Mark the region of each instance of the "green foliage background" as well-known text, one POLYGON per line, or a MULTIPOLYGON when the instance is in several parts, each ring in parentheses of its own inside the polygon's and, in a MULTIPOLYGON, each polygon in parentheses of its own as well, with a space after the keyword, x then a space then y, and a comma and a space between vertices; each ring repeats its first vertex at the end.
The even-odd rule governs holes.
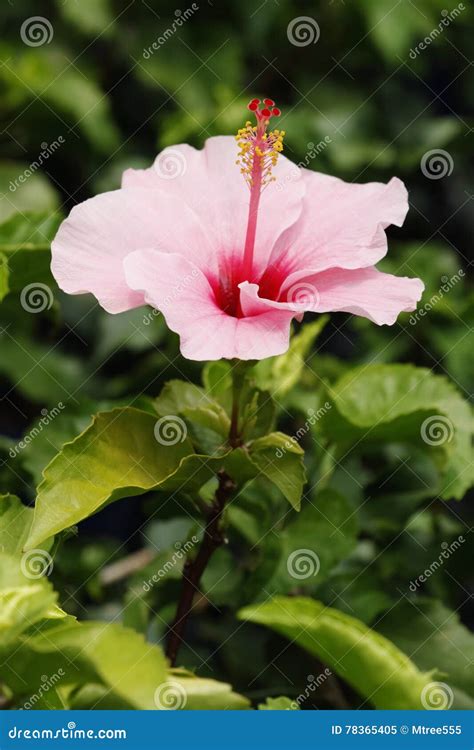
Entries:
MULTIPOLYGON (((466 494, 472 484, 472 333, 474 298, 468 278, 473 224, 471 174, 474 71, 469 55, 474 13, 469 5, 419 54, 412 51, 440 22, 445 0, 324 2, 204 2, 153 54, 143 54, 181 15, 169 2, 94 0, 41 2, 2 4, 0 47, 0 495, 1 602, 0 622, 1 694, 5 706, 19 706, 37 693, 43 677, 64 669, 66 675, 34 707, 155 707, 154 690, 171 679, 186 692, 186 708, 255 707, 276 696, 303 697, 302 708, 417 707, 422 686, 441 679, 453 692, 454 708, 474 705, 472 578, 472 507, 466 494), (214 555, 179 662, 190 671, 169 672, 160 648, 177 601, 182 559, 149 591, 143 587, 201 527, 195 507, 162 467, 163 456, 148 455, 148 478, 134 474, 134 493, 118 488, 114 470, 128 459, 128 435, 145 430, 169 401, 190 427, 190 448, 218 456, 227 420, 225 394, 212 391, 227 373, 183 360, 162 319, 145 309, 110 317, 89 297, 67 297, 58 290, 49 272, 50 242, 61 219, 76 202, 117 187, 125 167, 149 165, 161 147, 183 141, 200 147, 207 136, 234 133, 246 118, 245 105, 254 96, 272 96, 283 109, 287 156, 299 163, 311 156, 307 167, 361 182, 399 176, 409 187, 411 209, 403 230, 390 231, 390 252, 381 266, 400 275, 421 276, 426 286, 421 317, 402 316, 390 330, 343 314, 302 324, 289 355, 257 366, 255 387, 272 395, 274 428, 301 437, 308 481, 302 494, 300 511, 271 466, 281 439, 249 449, 263 474, 246 485, 228 511, 229 544, 214 555), (65 444, 86 430, 93 414, 123 407, 123 430, 113 441, 115 453, 100 497, 77 490, 81 511, 73 518, 58 464, 78 459, 76 442, 47 470, 38 495, 43 471, 65 444), (48 580, 25 578, 18 566, 28 537, 55 560, 48 580), (204 384, 213 401, 205 414, 196 414, 195 393, 168 393, 155 406, 151 401, 171 378, 204 384), (288 41, 287 24, 304 14, 318 21, 318 43, 297 47, 288 41), (21 41, 22 22, 37 14, 49 19, 54 33, 48 43, 35 47, 21 41), (317 551, 319 574, 297 580, 288 573, 288 556, 298 548, 317 551), (38 315, 25 310, 20 296, 27 285, 40 282, 51 290, 51 304, 38 315), (444 149, 452 161, 452 173, 430 180, 419 167, 431 149, 444 149), (433 447, 419 437, 423 421, 440 416, 452 426, 451 439, 433 447), (460 536, 464 540, 422 585, 409 586, 460 536), (114 564, 144 559, 146 566, 114 578, 114 564), (33 534, 31 503, 52 509, 33 534), (59 142, 39 169, 31 168, 43 149, 59 142), (322 675, 327 665, 332 673, 312 690, 308 676, 322 675), (60 510, 64 518, 53 528, 50 519, 60 510), (440 287, 457 277, 447 294, 440 287)), ((300 472, 300 455, 286 455, 285 473, 300 472)), ((270 700, 264 708, 286 707, 270 700)), ((248 439, 258 441, 258 425, 248 439)))

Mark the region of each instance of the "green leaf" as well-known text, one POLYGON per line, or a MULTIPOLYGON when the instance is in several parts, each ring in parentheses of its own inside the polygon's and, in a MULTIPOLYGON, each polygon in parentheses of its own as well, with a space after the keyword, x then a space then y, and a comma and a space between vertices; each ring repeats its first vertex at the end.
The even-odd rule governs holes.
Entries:
POLYGON ((258 710, 299 710, 299 707, 296 702, 288 697, 284 696, 280 696, 274 698, 268 697, 265 702, 258 705, 258 710))
POLYGON ((306 478, 303 459, 304 453, 298 444, 282 433, 275 432, 264 437, 258 438, 249 445, 249 455, 252 462, 267 479, 278 487, 288 501, 297 511, 300 507, 301 497, 306 478))
POLYGON ((289 598, 277 597, 267 603, 246 607, 238 613, 240 618, 270 627, 290 639, 322 661, 378 709, 419 709, 423 707, 421 700, 422 691, 432 680, 432 674, 420 672, 411 660, 391 642, 359 621, 337 610, 326 607, 320 602, 301 597, 289 598))
POLYGON ((444 7, 441 0, 418 0, 416 7, 411 3, 395 3, 391 0, 381 0, 375 4, 369 0, 361 0, 360 5, 366 17, 368 32, 384 57, 390 62, 397 63, 401 56, 406 56, 412 42, 416 44, 438 27, 439 15, 444 7))
POLYGON ((206 678, 200 678, 183 669, 173 669, 169 674, 168 686, 165 682, 161 690, 161 698, 165 707, 173 707, 173 703, 181 704, 182 709, 189 710, 240 710, 249 708, 250 703, 245 697, 234 692, 229 684, 206 678), (167 693, 172 706, 166 706, 167 693))
MULTIPOLYGON (((14 96, 19 99, 26 105, 30 99, 39 98, 63 117, 60 118, 61 126, 55 121, 54 139, 60 144, 49 158, 57 158, 62 149, 76 148, 68 144, 77 142, 74 134, 66 131, 65 117, 74 127, 80 128, 94 147, 101 152, 109 154, 120 145, 119 135, 111 114, 110 102, 96 82, 93 74, 84 65, 84 60, 73 66, 64 64, 66 51, 53 45, 44 45, 39 56, 36 49, 30 49, 23 45, 15 48, 5 47, 5 55, 13 57, 8 66, 4 66, 0 72, 1 79, 7 89, 6 99, 14 96), (22 82, 23 86, 18 88, 18 79, 22 82), (59 141, 61 135, 65 142, 59 141)), ((40 172, 36 172, 27 180, 26 184, 38 176, 40 172)))
POLYGON ((43 213, 27 213, 16 214, 0 224, 0 302, 8 292, 17 292, 29 284, 40 284, 46 281, 53 286, 53 281, 50 270, 50 246, 61 220, 60 213, 51 215, 43 213))
MULTIPOLYGON (((305 505, 297 516, 292 515, 289 523, 280 531, 275 529, 272 533, 278 543, 278 547, 273 543, 270 547, 279 549, 279 562, 271 578, 264 583, 264 596, 288 592, 294 589, 314 588, 322 583, 336 565, 347 557, 356 545, 357 517, 348 501, 341 494, 330 489, 325 489, 305 505)), ((267 558, 266 543, 260 551, 267 558)), ((266 535, 264 541, 271 539, 271 535, 266 535)))
MULTIPOLYGON (((54 211, 58 206, 58 195, 45 175, 38 171, 28 174, 32 164, 20 162, 12 162, 2 161, 0 165, 0 222, 3 222, 18 213, 54 211)), ((18 218, 19 223, 22 220, 18 218)))
POLYGON ((19 499, 13 495, 0 495, 0 550, 11 555, 21 554, 25 542, 28 536, 29 531, 33 518, 33 509, 23 505, 19 499))
POLYGON ((460 622, 458 614, 450 610, 440 602, 434 600, 420 599, 412 601, 406 599, 391 610, 390 617, 383 620, 377 630, 392 640, 398 647, 411 654, 414 661, 421 670, 434 666, 448 683, 455 688, 455 703, 452 708, 465 708, 469 700, 469 708, 474 708, 474 635, 460 622), (458 698, 460 705, 456 705, 458 698))
POLYGON ((324 420, 323 428, 331 438, 345 445, 350 444, 406 441, 414 443, 438 459, 443 473, 443 479, 440 494, 445 499, 462 497, 473 481, 472 457, 472 422, 470 406, 461 397, 452 383, 444 377, 433 374, 430 370, 409 365, 380 365, 361 366, 344 375, 334 386, 330 392, 338 413, 329 420, 324 420))
POLYGON ((192 498, 220 469, 226 469, 239 486, 258 474, 259 470, 242 448, 215 456, 196 454, 180 422, 161 423, 158 431, 156 418, 153 414, 129 407, 125 407, 97 414, 91 425, 70 443, 66 443, 44 470, 43 480, 38 488, 33 523, 24 549, 37 546, 46 539, 92 515, 109 503, 125 497, 133 497, 152 490, 178 491, 192 498))
POLYGON ((49 251, 51 243, 61 222, 62 216, 58 213, 46 213, 22 212, 0 223, 0 251, 7 253, 17 253, 21 251, 32 251, 36 252, 40 250, 49 251))
MULTIPOLYGON (((229 684, 206 678, 200 678, 185 669, 173 669, 168 671, 163 682, 157 685, 154 691, 154 703, 152 707, 161 710, 240 710, 249 708, 249 702, 245 697, 233 692, 229 684)), ((97 709, 127 709, 131 705, 103 686, 87 684, 73 696, 73 708, 86 710, 97 709)))
POLYGON ((238 417, 239 433, 243 442, 247 442, 258 437, 264 436, 274 429, 275 413, 275 404, 270 394, 256 386, 256 381, 253 364, 249 362, 241 362, 237 365, 226 362, 210 362, 203 369, 203 380, 206 391, 218 404, 222 406, 227 416, 225 437, 229 436, 230 418, 232 410, 234 379, 238 394, 239 410, 238 417))
POLYGON ((202 376, 203 383, 206 391, 211 397, 225 405, 230 409, 231 401, 232 378, 231 371, 231 365, 227 360, 207 362, 204 366, 202 376))
POLYGON ((298 334, 292 336, 289 348, 286 353, 276 357, 272 357, 259 361, 253 370, 258 384, 262 389, 267 390, 279 397, 285 396, 300 379, 307 358, 312 346, 329 320, 329 316, 320 316, 315 321, 304 324, 298 334))
POLYGON ((79 29, 89 36, 107 36, 112 34, 115 17, 111 10, 110 0, 82 0, 80 8, 76 3, 58 3, 60 11, 64 18, 71 24, 72 28, 79 29))
POLYGON ((40 583, 32 583, 28 586, 5 588, 0 591, 0 646, 4 646, 16 640, 21 633, 31 627, 37 622, 47 617, 49 611, 55 605, 57 596, 53 591, 46 590, 40 583))
POLYGON ((9 272, 8 261, 7 257, 5 253, 0 253, 0 303, 8 293, 10 289, 9 284, 9 272))
POLYGON ((78 686, 90 682, 102 684, 132 707, 138 709, 155 709, 155 692, 166 679, 167 663, 161 649, 146 642, 142 636, 133 631, 119 625, 96 622, 68 622, 22 638, 5 664, 2 673, 2 678, 15 694, 25 694, 25 683, 33 689, 41 682, 41 674, 61 673, 61 684, 78 686))
POLYGON ((0 649, 17 640, 19 635, 43 619, 60 617, 64 614, 56 607, 57 595, 53 590, 46 578, 42 577, 42 571, 49 566, 51 559, 49 555, 40 550, 34 550, 34 554, 25 556, 21 559, 0 551, 0 649))
POLYGON ((159 442, 154 435, 156 420, 151 414, 132 408, 120 408, 115 410, 98 414, 88 428, 72 442, 65 445, 61 451, 45 469, 44 479, 38 489, 34 519, 26 548, 35 547, 45 539, 75 524, 96 512, 106 503, 125 497, 135 496, 156 488, 176 471, 182 459, 192 453, 190 442, 184 435, 173 444, 166 445, 159 442))
POLYGON ((24 446, 19 454, 19 459, 22 465, 31 475, 36 486, 42 481, 42 474, 44 469, 61 449, 65 443, 69 442, 90 425, 90 413, 81 414, 71 413, 69 403, 66 411, 64 402, 60 402, 48 412, 43 424, 48 428, 44 430, 40 420, 29 426, 27 433, 32 439, 28 440, 25 435, 22 441, 24 446), (58 412, 64 407, 64 411, 58 412))
POLYGON ((244 384, 240 397, 239 429, 243 442, 268 435, 268 433, 273 431, 275 426, 275 414, 276 410, 274 401, 268 392, 255 387, 253 378, 249 378, 244 384))
POLYGON ((212 453, 224 446, 228 438, 230 426, 230 420, 222 406, 207 395, 203 388, 188 382, 177 380, 167 382, 159 397, 155 400, 154 405, 157 412, 163 418, 180 415, 184 418, 196 445, 200 447, 205 453, 212 453))

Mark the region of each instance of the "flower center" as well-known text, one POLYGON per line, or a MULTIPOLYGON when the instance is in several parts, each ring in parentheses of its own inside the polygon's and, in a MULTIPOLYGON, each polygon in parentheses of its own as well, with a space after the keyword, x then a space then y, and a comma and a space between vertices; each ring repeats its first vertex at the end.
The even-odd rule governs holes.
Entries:
POLYGON ((281 113, 272 99, 253 99, 248 105, 248 109, 256 115, 256 125, 247 120, 244 127, 239 130, 236 136, 239 149, 237 163, 250 192, 247 223, 243 256, 239 252, 230 254, 222 260, 219 277, 209 278, 218 306, 229 315, 239 318, 244 317, 240 302, 239 284, 244 281, 258 282, 262 296, 271 299, 275 299, 282 281, 282 274, 275 269, 269 268, 259 272, 260 279, 255 278, 254 253, 260 197, 266 186, 276 179, 271 173, 276 164, 279 154, 283 149, 284 130, 268 130, 271 118, 280 116, 281 113))
POLYGON ((243 128, 239 129, 236 138, 239 148, 237 163, 244 178, 250 190, 250 198, 242 268, 243 280, 252 280, 253 261, 258 213, 261 193, 270 182, 276 179, 272 174, 272 170, 276 165, 279 153, 283 150, 283 140, 285 132, 277 129, 267 132, 272 117, 278 117, 281 113, 272 99, 264 99, 262 107, 259 99, 253 99, 248 105, 248 109, 256 115, 256 126, 248 120, 243 128))

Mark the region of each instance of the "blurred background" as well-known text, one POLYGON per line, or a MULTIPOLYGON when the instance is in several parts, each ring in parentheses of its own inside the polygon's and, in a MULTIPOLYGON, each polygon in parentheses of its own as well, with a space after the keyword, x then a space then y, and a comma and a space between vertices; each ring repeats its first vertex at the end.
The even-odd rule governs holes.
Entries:
MULTIPOLYGON (((313 352, 312 367, 330 382, 352 365, 367 362, 411 362, 447 376, 468 400, 473 389, 472 344, 474 298, 469 281, 474 224, 473 143, 474 69, 471 58, 474 11, 469 2, 449 5, 445 0, 335 0, 307 3, 290 0, 241 0, 237 3, 204 0, 179 7, 165 0, 56 0, 8 0, 0 10, 0 448, 0 492, 12 491, 31 502, 41 470, 63 443, 86 426, 93 412, 117 403, 140 403, 141 393, 155 395, 171 376, 199 380, 200 365, 179 358, 177 338, 168 332, 162 320, 143 309, 113 317, 103 312, 91 297, 68 297, 59 292, 49 272, 49 245, 58 223, 76 202, 119 186, 121 173, 127 167, 149 166, 161 148, 184 141, 200 148, 207 136, 235 133, 247 118, 246 105, 252 97, 272 97, 283 110, 279 125, 286 130, 285 154, 294 161, 353 182, 386 181, 397 174, 408 186, 411 208, 403 229, 389 229, 389 257, 379 266, 405 276, 420 276, 426 284, 421 316, 402 315, 393 329, 379 328, 365 320, 333 314, 313 352), (14 459, 8 452, 39 418, 57 408, 62 414, 14 459), (39 301, 22 304, 21 293, 29 284, 43 284, 39 301)), ((99 612, 102 617, 113 616, 115 599, 102 589, 96 570, 113 556, 119 538, 130 554, 144 543, 137 531, 147 518, 148 504, 122 501, 84 524, 80 546, 74 538, 55 568, 59 587, 81 586, 81 594, 69 601, 69 609, 82 617, 99 612)), ((421 553, 404 541, 385 562, 367 610, 359 601, 358 615, 367 621, 390 604, 401 560, 421 553)), ((384 533, 401 518, 386 520, 378 509, 367 523, 366 533, 384 533)), ((239 685, 245 681, 232 654, 225 651, 223 673, 239 685)), ((447 579, 437 592, 455 609, 461 602, 460 594, 447 579)), ((467 559, 460 551, 456 564, 468 592, 467 559)), ((162 525, 147 532, 156 544, 167 546, 162 525)), ((211 617, 203 640, 223 639, 211 617)), ((468 519, 466 501, 455 506, 459 518, 468 519)), ((344 702, 333 684, 328 702, 344 702)), ((462 617, 472 623, 472 611, 463 603, 462 617)), ((221 587, 219 604, 235 594, 221 587)), ((176 527, 170 526, 168 541, 176 538, 176 527)), ((418 530, 428 546, 427 527, 418 530)))

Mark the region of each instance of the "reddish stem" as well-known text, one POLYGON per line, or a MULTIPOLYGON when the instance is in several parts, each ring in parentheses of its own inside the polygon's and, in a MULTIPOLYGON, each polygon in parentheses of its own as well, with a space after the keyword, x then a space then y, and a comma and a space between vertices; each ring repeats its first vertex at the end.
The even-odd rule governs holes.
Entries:
POLYGON ((219 482, 213 505, 210 507, 202 543, 195 559, 187 561, 184 568, 181 594, 175 618, 171 627, 166 653, 171 665, 175 666, 178 651, 183 641, 183 635, 188 618, 192 610, 194 595, 198 592, 201 578, 213 553, 224 543, 225 538, 220 526, 221 517, 226 503, 235 488, 235 484, 225 472, 220 472, 218 476, 219 482))

